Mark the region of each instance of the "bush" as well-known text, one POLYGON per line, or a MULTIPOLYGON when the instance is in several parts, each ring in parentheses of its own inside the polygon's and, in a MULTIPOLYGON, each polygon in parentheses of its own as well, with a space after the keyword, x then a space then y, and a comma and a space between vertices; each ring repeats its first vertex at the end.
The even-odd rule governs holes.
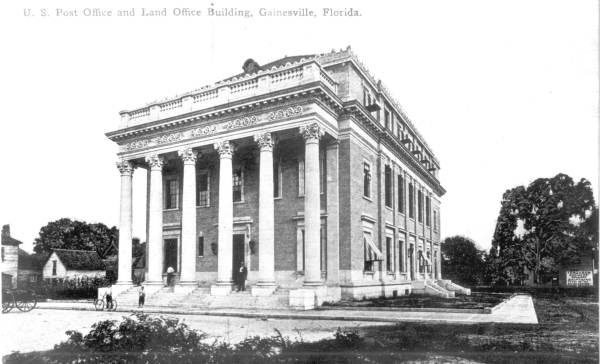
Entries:
POLYGON ((62 299, 89 299, 96 298, 98 288, 110 285, 110 281, 106 278, 102 277, 78 277, 76 278, 64 279, 60 278, 56 279, 47 279, 40 281, 30 283, 27 287, 27 289, 32 290, 39 298, 62 299))

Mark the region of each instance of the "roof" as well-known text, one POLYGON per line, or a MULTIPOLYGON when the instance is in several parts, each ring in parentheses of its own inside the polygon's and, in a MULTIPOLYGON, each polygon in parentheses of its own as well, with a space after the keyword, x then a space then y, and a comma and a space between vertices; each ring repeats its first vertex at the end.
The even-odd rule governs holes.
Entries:
POLYGON ((21 269, 42 271, 43 267, 49 256, 49 254, 31 254, 19 248, 18 251, 18 268, 21 269))
POLYGON ((53 250, 68 270, 105 270, 105 265, 96 251, 80 250, 55 249, 53 250))
POLYGON ((1 245, 10 245, 17 246, 21 244, 22 244, 22 242, 9 236, 2 236, 1 241, 1 245))
MULTIPOLYGON (((252 72, 244 72, 228 78, 221 81, 224 82, 228 81, 234 78, 239 78, 246 75, 250 74, 255 73, 259 70, 265 71, 275 67, 277 68, 283 66, 288 63, 294 63, 299 61, 302 59, 307 59, 315 56, 313 55, 302 55, 298 56, 286 56, 277 60, 271 62, 264 65, 260 65, 256 71, 252 72)), ((249 61, 248 59, 244 64, 249 61)))

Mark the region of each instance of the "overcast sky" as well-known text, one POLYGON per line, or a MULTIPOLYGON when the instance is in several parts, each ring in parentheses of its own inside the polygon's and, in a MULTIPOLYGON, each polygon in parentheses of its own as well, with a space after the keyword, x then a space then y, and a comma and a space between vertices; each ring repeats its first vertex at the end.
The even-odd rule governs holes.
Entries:
MULTIPOLYGON (((393 5, 375 1, 343 1, 344 6, 360 10, 362 16, 341 18, 321 17, 296 18, 136 17, 132 18, 40 17, 39 8, 43 6, 52 14, 55 8, 101 7, 115 9, 147 6, 192 7, 206 11, 210 1, 85 1, 53 1, 27 1, 0 5, 1 56, 0 60, 1 132, 0 224, 11 224, 12 234, 30 251, 40 228, 48 222, 63 217, 118 225, 120 176, 115 166, 117 147, 103 135, 117 128, 120 110, 135 108, 154 100, 188 91, 241 72, 242 63, 249 57, 262 64, 287 55, 322 53, 350 45, 372 72, 383 81, 433 149, 441 163, 440 180, 448 192, 442 199, 442 237, 459 234, 473 238, 482 249, 490 246, 502 192, 509 188, 563 172, 577 180, 585 177, 593 183, 596 199, 598 182, 598 5, 596 1, 400 1, 393 5), (32 8, 36 16, 24 17, 24 8, 32 8)), ((143 202, 145 190, 144 170, 136 170, 135 186, 134 236, 145 237, 143 202)), ((321 13, 322 6, 334 6, 335 1, 302 1, 287 6, 310 7, 321 13)), ((252 1, 252 9, 271 8, 282 2, 252 1)), ((215 1, 215 8, 243 6, 243 2, 215 1)))

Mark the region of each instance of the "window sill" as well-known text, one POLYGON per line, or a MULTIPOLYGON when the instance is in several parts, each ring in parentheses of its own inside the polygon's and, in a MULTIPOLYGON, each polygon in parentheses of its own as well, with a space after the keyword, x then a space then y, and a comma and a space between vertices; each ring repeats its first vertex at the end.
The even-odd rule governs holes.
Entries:
POLYGON ((212 206, 208 205, 204 205, 200 206, 196 206, 196 208, 209 208, 212 206))
POLYGON ((282 199, 281 195, 280 197, 274 197, 274 200, 282 200, 282 199))
POLYGON ((363 195, 362 197, 364 197, 362 198, 370 202, 373 202, 371 198, 363 195))
POLYGON ((386 205, 386 207, 385 205, 386 209, 393 213, 394 209, 393 211, 393 207, 389 206, 386 205))
POLYGON ((247 202, 243 200, 240 201, 235 201, 233 202, 234 206, 236 204, 242 204, 247 202))
POLYGON ((163 209, 163 212, 176 211, 180 210, 178 209, 180 208, 170 208, 168 209, 163 209))

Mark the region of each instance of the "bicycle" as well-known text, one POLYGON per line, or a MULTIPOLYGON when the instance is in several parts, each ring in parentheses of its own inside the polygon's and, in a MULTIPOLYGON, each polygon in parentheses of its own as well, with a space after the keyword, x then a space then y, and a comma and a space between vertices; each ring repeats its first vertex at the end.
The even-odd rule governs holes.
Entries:
POLYGON ((101 299, 96 298, 93 303, 95 308, 97 311, 101 311, 105 308, 109 311, 116 311, 117 307, 117 302, 115 298, 113 296, 110 306, 106 300, 106 294, 104 294, 101 299))

